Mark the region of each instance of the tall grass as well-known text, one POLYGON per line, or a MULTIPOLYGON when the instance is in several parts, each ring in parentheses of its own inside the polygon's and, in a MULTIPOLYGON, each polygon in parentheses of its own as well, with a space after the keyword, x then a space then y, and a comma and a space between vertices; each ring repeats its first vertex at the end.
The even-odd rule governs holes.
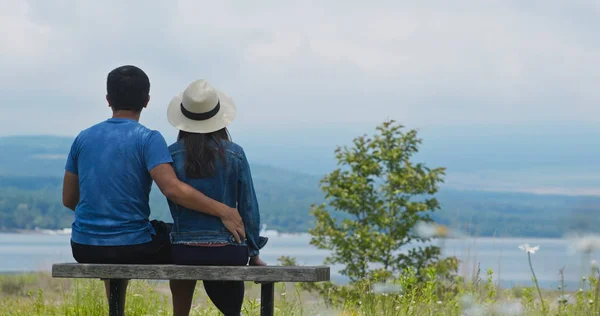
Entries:
MULTIPOLYGON (((0 315, 7 316, 68 315, 99 315, 106 316, 108 309, 102 281, 94 280, 53 280, 47 274, 0 275, 0 315)), ((130 316, 155 315, 171 315, 172 311, 170 294, 167 282, 151 282, 138 280, 130 283, 127 293, 126 306, 126 315, 130 316)), ((324 304, 307 293, 298 291, 296 287, 284 284, 276 284, 276 315, 315 315, 327 310, 324 304)), ((217 309, 208 299, 200 283, 197 288, 195 298, 190 315, 206 316, 213 315, 220 315, 217 309)), ((247 292, 242 313, 246 315, 259 315, 260 308, 259 289, 258 285, 251 283, 247 283, 247 292)))
MULTIPOLYGON (((585 278, 586 286, 576 292, 566 293, 561 289, 543 292, 544 306, 540 302, 536 288, 532 287, 504 290, 497 288, 492 279, 493 271, 487 270, 477 283, 458 281, 453 284, 441 283, 433 270, 428 273, 427 281, 419 284, 412 273, 405 273, 393 282, 382 284, 361 283, 353 289, 358 295, 333 305, 328 305, 325 299, 300 290, 300 286, 276 284, 276 315, 343 315, 347 316, 372 315, 555 315, 597 315, 598 272, 585 278)), ((107 305, 102 283, 96 280, 55 280, 44 274, 0 276, 0 315, 12 316, 63 315, 107 315, 107 305)), ((167 282, 132 281, 127 294, 126 314, 131 316, 154 315, 171 315, 171 300, 167 282)), ((200 284, 197 291, 191 315, 220 315, 207 298, 200 284)), ((243 315, 259 315, 259 286, 248 282, 246 299, 243 309, 243 315)))

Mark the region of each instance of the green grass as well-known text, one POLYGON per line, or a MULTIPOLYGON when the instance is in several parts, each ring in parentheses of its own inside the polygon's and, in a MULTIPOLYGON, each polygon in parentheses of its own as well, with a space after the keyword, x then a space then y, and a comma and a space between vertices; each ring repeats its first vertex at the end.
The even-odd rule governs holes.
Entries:
MULTIPOLYGON (((535 288, 525 288, 502 290, 497 288, 491 280, 492 272, 488 270, 486 278, 472 283, 439 281, 433 272, 427 282, 417 282, 410 274, 404 275, 384 288, 384 292, 374 292, 371 284, 365 283, 354 288, 354 293, 334 306, 327 305, 324 298, 318 297, 291 284, 276 284, 276 315, 353 315, 514 315, 596 315, 596 277, 586 278, 586 286, 582 290, 571 293, 563 293, 559 290, 542 292, 547 310, 543 311, 535 288), (559 303, 560 295, 565 295, 567 302, 559 303)), ((52 279, 48 274, 0 275, 0 310, 2 315, 10 316, 65 315, 107 315, 107 305, 102 282, 97 280, 68 280, 52 279)), ((171 315, 171 300, 167 282, 132 281, 127 294, 126 314, 130 316, 155 315, 171 315)), ((200 283, 197 288, 191 315, 221 315, 207 298, 200 283)), ((259 286, 248 282, 243 315, 259 315, 259 286)))
MULTIPOLYGON (((53 279, 46 274, 23 274, 21 275, 0 275, 0 315, 4 316, 71 315, 106 315, 108 310, 106 299, 102 282, 98 280, 67 280, 53 279)), ((126 306, 126 315, 130 316, 155 315, 172 315, 170 291, 166 282, 151 282, 135 280, 130 283, 127 293, 126 306)), ((299 291, 294 285, 276 284, 276 315, 315 315, 326 309, 322 301, 307 293, 299 291)), ((190 315, 220 315, 218 311, 208 299, 200 282, 196 289, 195 298, 190 315)), ((259 315, 260 301, 260 289, 258 285, 251 283, 246 284, 246 297, 242 313, 246 315, 259 315)))

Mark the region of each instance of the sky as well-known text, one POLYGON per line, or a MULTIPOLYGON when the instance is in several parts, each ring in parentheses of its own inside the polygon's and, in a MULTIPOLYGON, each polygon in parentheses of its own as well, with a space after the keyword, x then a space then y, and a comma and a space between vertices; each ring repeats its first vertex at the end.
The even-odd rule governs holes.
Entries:
POLYGON ((151 79, 151 103, 143 113, 141 122, 168 135, 175 133, 166 120, 166 107, 171 98, 196 79, 205 79, 231 96, 238 106, 238 116, 232 127, 236 132, 246 135, 265 133, 288 134, 306 131, 338 131, 360 126, 371 126, 390 118, 413 127, 514 125, 533 126, 561 123, 594 124, 600 122, 600 88, 600 43, 597 32, 600 26, 600 2, 594 0, 494 1, 465 0, 397 1, 246 1, 146 0, 115 1, 61 0, 1 0, 0 10, 0 135, 41 134, 71 135, 111 115, 104 98, 106 74, 119 65, 133 64, 145 70, 151 79))

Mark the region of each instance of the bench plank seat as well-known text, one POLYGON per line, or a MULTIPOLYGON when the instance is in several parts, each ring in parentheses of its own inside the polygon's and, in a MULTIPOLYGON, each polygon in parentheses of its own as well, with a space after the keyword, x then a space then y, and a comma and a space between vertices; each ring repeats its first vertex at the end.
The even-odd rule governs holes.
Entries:
POLYGON ((68 263, 52 265, 52 276, 56 278, 90 278, 113 279, 143 279, 166 280, 202 280, 276 282, 314 282, 329 281, 330 268, 326 266, 266 266, 262 267, 246 266, 193 266, 171 265, 130 265, 108 264, 87 264, 68 263))
POLYGON ((321 282, 330 280, 330 268, 326 266, 199 266, 167 265, 145 265, 123 264, 94 264, 62 263, 52 265, 52 276, 56 278, 78 278, 105 279, 110 281, 110 304, 109 309, 110 315, 120 316, 121 302, 124 302, 124 292, 120 285, 119 280, 141 279, 164 280, 196 280, 219 281, 248 281, 261 282, 261 315, 272 316, 274 311, 273 296, 275 282, 321 282))

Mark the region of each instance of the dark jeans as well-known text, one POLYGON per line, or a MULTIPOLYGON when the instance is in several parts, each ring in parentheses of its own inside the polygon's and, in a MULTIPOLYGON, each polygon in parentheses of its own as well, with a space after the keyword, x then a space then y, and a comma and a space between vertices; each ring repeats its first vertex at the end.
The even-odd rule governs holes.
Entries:
POLYGON ((152 236, 152 241, 142 244, 122 246, 95 246, 79 244, 71 241, 72 254, 75 260, 79 263, 118 264, 168 264, 172 263, 170 238, 169 235, 173 224, 167 224, 161 221, 152 220, 151 223, 156 231, 156 235, 152 236))
MULTIPOLYGON (((213 247, 195 246, 191 246, 180 244, 172 245, 172 256, 174 264, 185 265, 201 265, 224 266, 245 266, 248 262, 248 250, 246 246, 236 246, 230 245, 213 247)), ((203 284, 208 296, 215 305, 225 316, 234 315, 239 315, 241 311, 244 295, 244 282, 240 281, 204 281, 203 284)))

